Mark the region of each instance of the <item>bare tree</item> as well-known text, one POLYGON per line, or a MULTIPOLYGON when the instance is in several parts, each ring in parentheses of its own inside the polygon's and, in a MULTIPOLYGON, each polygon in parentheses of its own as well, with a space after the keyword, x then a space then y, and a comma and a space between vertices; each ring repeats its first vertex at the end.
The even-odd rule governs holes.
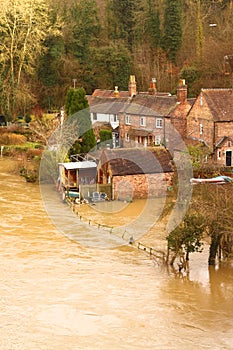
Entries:
POLYGON ((29 98, 33 98, 26 86, 26 80, 21 85, 23 74, 28 75, 32 74, 38 56, 42 53, 44 48, 43 43, 50 30, 49 21, 49 11, 45 0, 2 0, 0 8, 0 30, 1 34, 0 51, 0 72, 3 96, 4 96, 5 111, 4 112, 13 116, 16 112, 16 107, 19 100, 23 100, 25 96, 29 94, 29 98))

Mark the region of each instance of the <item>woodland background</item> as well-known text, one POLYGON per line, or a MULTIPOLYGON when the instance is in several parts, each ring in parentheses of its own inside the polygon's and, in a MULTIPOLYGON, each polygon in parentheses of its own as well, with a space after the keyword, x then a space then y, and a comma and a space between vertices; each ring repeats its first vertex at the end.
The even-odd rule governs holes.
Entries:
POLYGON ((129 75, 135 74, 138 91, 147 91, 151 78, 156 77, 158 90, 174 92, 179 78, 186 78, 189 96, 196 96, 202 87, 232 87, 232 75, 223 57, 233 54, 233 0, 29 0, 0 0, 0 113, 6 115, 9 120, 20 115, 26 116, 36 105, 38 109, 49 110, 58 110, 64 105, 68 87, 83 87, 88 95, 96 88, 113 89, 116 84, 120 90, 127 90, 129 75))

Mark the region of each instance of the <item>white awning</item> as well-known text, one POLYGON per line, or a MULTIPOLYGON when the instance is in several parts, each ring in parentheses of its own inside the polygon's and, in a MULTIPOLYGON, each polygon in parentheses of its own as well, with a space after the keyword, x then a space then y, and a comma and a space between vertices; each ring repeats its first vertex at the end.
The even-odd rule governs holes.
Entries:
POLYGON ((60 163, 57 165, 62 166, 66 169, 69 170, 81 169, 96 168, 97 166, 97 164, 93 161, 81 161, 79 162, 74 162, 60 163))

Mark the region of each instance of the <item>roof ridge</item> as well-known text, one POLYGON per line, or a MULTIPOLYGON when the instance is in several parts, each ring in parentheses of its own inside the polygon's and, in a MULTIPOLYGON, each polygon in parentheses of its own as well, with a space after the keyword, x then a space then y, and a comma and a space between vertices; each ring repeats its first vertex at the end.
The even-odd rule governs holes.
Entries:
POLYGON ((201 91, 216 90, 232 90, 232 88, 202 88, 201 91))

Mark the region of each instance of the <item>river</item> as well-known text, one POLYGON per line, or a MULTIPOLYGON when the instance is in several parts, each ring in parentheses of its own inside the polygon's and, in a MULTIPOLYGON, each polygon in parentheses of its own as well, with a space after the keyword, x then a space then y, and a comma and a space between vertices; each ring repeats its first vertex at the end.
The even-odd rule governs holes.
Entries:
POLYGON ((203 253, 191 256, 189 277, 171 273, 151 259, 149 255, 128 245, 102 249, 81 244, 62 233, 49 217, 42 202, 39 185, 26 183, 24 179, 13 174, 14 162, 0 158, 0 186, 1 190, 0 203, 1 218, 0 225, 1 238, 0 251, 1 266, 0 315, 0 350, 132 350, 142 349, 159 350, 194 350, 205 349, 218 350, 233 350, 233 309, 232 305, 233 285, 233 267, 221 265, 218 269, 207 269, 207 249, 203 253))

